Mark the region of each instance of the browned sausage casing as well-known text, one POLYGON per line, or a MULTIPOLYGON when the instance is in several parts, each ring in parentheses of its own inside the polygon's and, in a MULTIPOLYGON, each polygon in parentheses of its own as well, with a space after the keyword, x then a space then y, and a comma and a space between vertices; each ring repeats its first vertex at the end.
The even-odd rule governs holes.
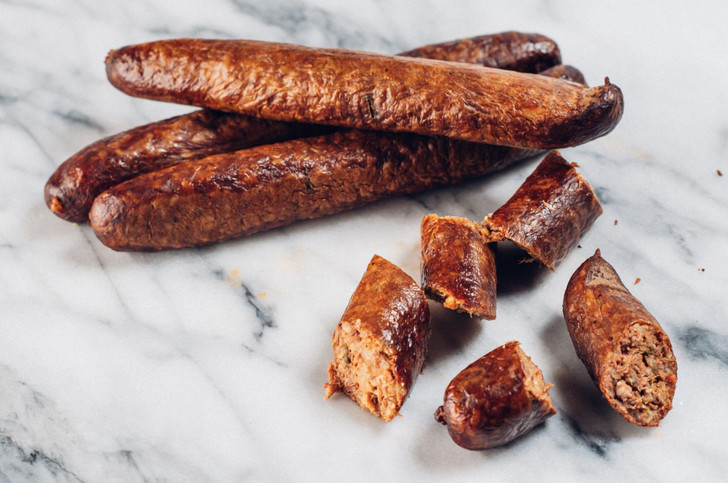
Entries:
POLYGON ((546 157, 506 203, 482 222, 491 232, 490 237, 492 241, 510 240, 552 270, 560 263, 602 212, 599 202, 591 187, 577 172, 572 164, 563 159, 558 152, 551 152, 546 157))
POLYGON ((629 292, 612 266, 602 258, 599 249, 595 254, 584 262, 571 277, 564 296, 563 310, 566 324, 578 356, 584 363, 592 378, 612 407, 629 422, 642 426, 657 426, 671 408, 677 380, 677 365, 669 338, 656 320, 638 300, 629 292))
MULTIPOLYGON (((279 122, 210 110, 201 110, 170 119, 137 127, 91 144, 61 164, 47 182, 44 191, 46 204, 58 216, 68 221, 80 223, 88 220, 88 212, 95 197, 107 188, 140 174, 160 169, 181 162, 254 146, 325 133, 331 129, 322 126, 279 122)), ((559 51, 554 42, 544 36, 508 32, 422 47, 417 56, 437 55, 439 59, 450 55, 460 62, 478 63, 505 69, 537 72, 560 61, 559 51)), ((551 72, 544 75, 561 77, 551 72)))
POLYGON ((468 366, 451 381, 445 392, 443 405, 438 408, 435 414, 436 421, 446 425, 453 441, 461 447, 471 450, 483 450, 503 445, 524 434, 557 412, 547 391, 552 387, 545 383, 541 371, 522 350, 518 342, 512 341, 497 348, 468 366))
POLYGON ((47 182, 44 191, 46 204, 59 217, 72 222, 85 222, 94 199, 102 191, 123 181, 143 173, 157 170, 175 164, 223 152, 237 151, 248 147, 321 133, 322 126, 279 122, 205 109, 139 127, 108 137, 90 145, 61 164, 47 182))
POLYGON ((424 46, 398 55, 448 61, 478 64, 488 67, 534 73, 542 71, 561 63, 561 56, 557 45, 551 38, 538 34, 508 31, 496 34, 486 35, 424 46))
POLYGON ((591 88, 563 80, 466 64, 332 49, 315 49, 297 45, 241 40, 178 39, 128 46, 109 53, 106 62, 108 78, 114 86, 133 96, 207 107, 276 120, 319 123, 339 126, 446 136, 469 141, 536 149, 544 149, 578 145, 605 134, 613 129, 621 117, 623 106, 621 90, 608 82, 603 86, 591 88))
POLYGON ((341 391, 366 410, 386 421, 393 419, 399 412, 424 364, 429 336, 430 315, 428 305, 423 292, 413 279, 393 264, 376 254, 370 262, 347 307, 334 333, 333 340, 334 360, 328 368, 329 381, 325 385, 327 398, 336 392, 341 391))
POLYGON ((180 164, 158 171, 141 175, 109 189, 96 198, 89 215, 90 225, 102 243, 116 250, 149 251, 206 245, 286 225, 298 220, 315 218, 347 210, 394 195, 413 193, 470 179, 498 169, 533 154, 529 151, 453 140, 449 138, 354 130, 247 149, 180 164))
POLYGON ((424 217, 421 224, 421 268, 422 288, 429 297, 443 303, 446 308, 459 311, 485 319, 492 320, 496 315, 496 272, 495 255, 492 247, 482 232, 483 227, 465 218, 453 217, 440 217, 434 213, 424 217))
POLYGON ((587 83, 584 76, 576 67, 569 65, 559 64, 539 72, 538 74, 574 82, 587 86, 587 83))

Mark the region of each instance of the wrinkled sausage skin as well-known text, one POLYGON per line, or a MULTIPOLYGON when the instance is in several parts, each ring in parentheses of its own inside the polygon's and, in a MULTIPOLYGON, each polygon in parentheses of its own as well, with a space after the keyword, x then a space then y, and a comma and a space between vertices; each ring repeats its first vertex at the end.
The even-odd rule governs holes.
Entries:
MULTIPOLYGON (((93 143, 61 164, 48 181, 44 191, 46 204, 56 215, 68 221, 79 223, 88 221, 88 212, 95 197, 107 188, 140 174, 157 170, 177 163, 207 156, 285 140, 328 133, 332 128, 305 124, 274 122, 252 117, 209 110, 201 110, 166 120, 137 127, 93 143)), ((505 69, 536 72, 559 61, 559 52, 553 41, 538 35, 511 32, 424 46, 417 56, 426 57, 430 54, 441 57, 457 51, 457 61, 472 63, 481 63, 505 69)), ((544 75, 562 77, 551 72, 544 75)))
POLYGON ((433 213, 424 217, 421 224, 421 269, 422 287, 428 297, 443 303, 446 308, 463 312, 483 319, 492 320, 496 315, 496 267, 494 250, 482 233, 482 226, 465 218, 453 217, 439 217, 433 213))
POLYGON ((46 183, 44 192, 46 204, 58 216, 68 221, 81 223, 86 221, 91 204, 97 195, 108 188, 142 173, 158 170, 174 164, 223 152, 230 152, 258 145, 311 135, 321 131, 321 126, 278 122, 205 109, 139 127, 105 138, 90 145, 61 164, 46 183))
POLYGON ((423 292, 413 279, 392 263, 375 254, 352 297, 333 335, 334 361, 328 367, 329 382, 325 384, 327 398, 339 390, 359 404, 361 408, 386 421, 393 419, 399 412, 424 364, 430 330, 430 317, 429 308, 423 292))
POLYGON ((486 217, 483 223, 490 231, 490 239, 494 241, 509 240, 525 250, 530 256, 539 261, 552 270, 558 265, 591 226, 596 218, 601 215, 602 209, 592 188, 576 171, 573 164, 569 163, 556 151, 549 153, 509 200, 494 213, 486 217))
POLYGON ((207 245, 290 224, 294 221, 319 217, 347 210, 394 195, 413 193, 474 178, 499 169, 535 153, 531 151, 410 134, 353 130, 247 149, 180 164, 134 178, 109 189, 95 199, 89 215, 89 222, 99 240, 115 250, 134 251, 150 251, 207 245))
POLYGON ((446 425, 453 441, 461 447, 471 450, 482 450, 504 445, 534 428, 556 413, 548 391, 552 385, 545 383, 541 371, 522 350, 518 342, 511 341, 495 349, 468 366, 451 381, 445 392, 443 405, 438 408, 435 414, 436 421, 446 425))
POLYGON ((614 269, 597 250, 595 254, 584 262, 573 274, 566 288, 563 305, 564 318, 578 356, 585 365, 590 375, 610 405, 629 422, 641 426, 657 426, 670 410, 677 380, 677 365, 669 337, 656 320, 647 310, 627 289, 614 269))
POLYGON ((477 64, 489 67, 533 73, 539 72, 559 64, 561 59, 559 48, 553 40, 545 36, 538 34, 508 31, 496 34, 486 35, 425 46, 405 52, 399 55, 411 57, 418 57, 439 60, 477 64))
POLYGON ((277 120, 319 123, 346 127, 447 136, 463 140, 532 149, 547 149, 578 145, 606 134, 615 127, 622 115, 623 101, 620 89, 611 83, 592 88, 564 80, 467 64, 333 49, 317 49, 296 45, 243 40, 176 39, 129 46, 110 52, 106 60, 108 78, 115 87, 133 96, 205 107, 277 120))

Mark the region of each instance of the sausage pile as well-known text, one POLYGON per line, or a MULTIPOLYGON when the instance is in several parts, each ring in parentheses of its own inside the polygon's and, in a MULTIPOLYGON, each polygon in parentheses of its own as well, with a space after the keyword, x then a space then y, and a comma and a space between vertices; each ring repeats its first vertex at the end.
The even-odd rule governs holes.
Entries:
MULTIPOLYGON (((45 201, 53 213, 69 222, 88 223, 102 243, 117 251, 153 251, 203 246, 355 208, 388 197, 414 193, 475 178, 552 149, 579 145, 609 133, 622 118, 622 91, 606 79, 604 85, 589 88, 579 70, 562 64, 557 44, 543 35, 506 32, 421 47, 395 56, 247 40, 178 39, 128 46, 110 52, 106 59, 107 78, 116 88, 132 96, 196 106, 202 110, 131 129, 93 143, 62 163, 45 184, 45 201)), ((560 154, 552 150, 508 202, 480 222, 433 214, 422 219, 422 286, 393 264, 375 254, 333 335, 334 361, 329 365, 326 398, 340 391, 385 422, 397 416, 423 366, 430 334, 429 297, 448 308, 486 319, 496 318, 495 243, 510 240, 553 271, 602 211, 591 187, 560 154)), ((630 422, 655 426, 671 407, 677 369, 667 335, 597 252, 573 276, 564 299, 564 314, 578 354, 611 405, 630 422)), ((556 413, 541 372, 514 340, 492 351, 463 370, 447 387, 443 404, 435 413, 457 444, 472 450, 504 445, 556 413)))

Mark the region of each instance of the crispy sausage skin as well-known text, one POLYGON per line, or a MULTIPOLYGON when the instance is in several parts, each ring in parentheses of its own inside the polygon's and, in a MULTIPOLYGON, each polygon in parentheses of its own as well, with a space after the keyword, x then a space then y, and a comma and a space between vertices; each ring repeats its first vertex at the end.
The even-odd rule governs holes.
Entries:
POLYGON ((96 198, 89 214, 89 223, 100 240, 112 249, 126 251, 151 251, 207 245, 290 224, 294 221, 319 217, 347 210, 391 196, 419 192, 436 187, 453 184, 491 172, 534 154, 530 151, 414 134, 350 130, 317 137, 294 140, 209 157, 172 166, 155 172, 144 174, 110 188, 96 198))
POLYGON ((599 249, 595 254, 584 262, 571 277, 565 293, 563 305, 564 318, 578 356, 582 360, 595 383, 611 406, 629 422, 641 426, 657 426, 671 408, 677 380, 677 365, 669 338, 656 320, 638 300, 629 292, 612 266, 602 258, 599 249))
POLYGON ((536 73, 560 64, 561 56, 557 45, 551 38, 538 34, 509 31, 496 34, 486 35, 424 46, 398 55, 448 61, 478 64, 483 66, 525 72, 536 73))
POLYGON ((194 105, 277 120, 329 124, 338 126, 445 136, 463 140, 534 149, 546 149, 578 145, 608 133, 615 127, 622 115, 623 101, 620 89, 606 81, 605 85, 591 88, 563 80, 467 64, 331 49, 316 49, 297 45, 240 40, 177 39, 129 46, 110 52, 106 59, 107 75, 113 85, 128 94, 139 97, 194 105))
POLYGON ((435 419, 446 426, 453 441, 461 447, 471 450, 483 450, 503 445, 524 434, 557 412, 547 391, 552 386, 545 383, 541 371, 522 350, 518 342, 511 341, 495 349, 468 366, 451 381, 445 392, 443 405, 436 410, 435 419))
POLYGON ((312 135, 321 132, 321 126, 278 122, 205 109, 142 126, 105 138, 90 145, 61 164, 46 183, 44 192, 46 203, 53 213, 68 221, 81 223, 87 220, 90 207, 97 195, 108 188, 142 173, 158 170, 171 165, 223 152, 234 151, 258 145, 312 135))
POLYGON ((421 269, 422 287, 429 298, 442 302, 446 308, 463 312, 483 319, 492 320, 496 315, 496 269, 494 249, 483 234, 481 226, 465 218, 453 217, 440 217, 434 213, 424 217, 421 224, 421 269))
POLYGON ((602 213, 602 209, 592 188, 577 172, 573 164, 569 163, 556 151, 549 153, 509 200, 494 213, 486 217, 483 223, 490 231, 490 239, 494 241, 509 240, 525 250, 534 258, 552 270, 557 266, 602 213))
POLYGON ((586 86, 588 85, 583 74, 574 66, 562 64, 559 64, 539 72, 538 74, 578 83, 586 86))
POLYGON ((424 293, 413 279, 392 263, 375 254, 352 297, 333 335, 334 362, 329 365, 328 373, 329 381, 325 385, 327 399, 337 391, 342 392, 366 410, 386 421, 393 419, 399 412, 424 364, 430 329, 430 312, 424 293))
MULTIPOLYGON (((107 188, 140 174, 160 169, 177 163, 220 153, 234 151, 254 146, 325 133, 331 129, 321 126, 277 122, 211 110, 201 110, 166 120, 137 127, 91 144, 61 164, 47 182, 44 190, 46 205, 58 216, 68 221, 80 223, 88 220, 88 212, 95 197, 107 188)), ((560 62, 559 50, 554 42, 540 35, 508 32, 430 45, 398 55, 437 58, 527 72, 537 72, 560 62)), ((543 75, 563 77, 550 71, 543 75)))

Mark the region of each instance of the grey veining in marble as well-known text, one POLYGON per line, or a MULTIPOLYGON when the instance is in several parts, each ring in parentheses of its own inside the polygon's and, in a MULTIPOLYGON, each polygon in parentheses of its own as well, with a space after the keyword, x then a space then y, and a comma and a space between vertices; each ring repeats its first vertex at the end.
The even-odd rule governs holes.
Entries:
POLYGON ((728 477, 728 304, 728 98, 725 86, 728 70, 724 36, 728 2, 680 2, 453 2, 184 0, 180 1, 0 0, 0 423, 0 482, 11 481, 587 481, 726 481, 728 477), (60 162, 95 140, 138 125, 186 112, 191 108, 126 97, 106 82, 103 60, 108 50, 137 42, 176 37, 245 38, 394 53, 425 44, 504 30, 539 31, 558 41, 565 62, 578 66, 593 85, 607 76, 625 92, 625 115, 616 130, 602 139, 561 152, 595 188, 605 212, 555 272, 520 262, 522 254, 504 244, 499 252, 498 318, 490 323, 453 314, 433 304, 433 331, 427 365, 398 419, 383 424, 343 397, 323 398, 333 330, 373 253, 380 254, 419 278, 419 222, 427 212, 480 219, 506 201, 539 161, 530 160, 488 177, 426 193, 379 202, 361 209, 202 249, 150 254, 116 253, 101 245, 88 227, 56 219, 43 202, 43 184, 60 162), (631 427, 604 402, 573 350, 561 313, 562 293, 571 274, 597 247, 670 335, 680 367, 673 409, 658 428, 631 427), (524 437, 491 452, 469 452, 456 446, 432 416, 450 379, 465 366, 499 344, 518 339, 550 383, 558 414, 524 437))

